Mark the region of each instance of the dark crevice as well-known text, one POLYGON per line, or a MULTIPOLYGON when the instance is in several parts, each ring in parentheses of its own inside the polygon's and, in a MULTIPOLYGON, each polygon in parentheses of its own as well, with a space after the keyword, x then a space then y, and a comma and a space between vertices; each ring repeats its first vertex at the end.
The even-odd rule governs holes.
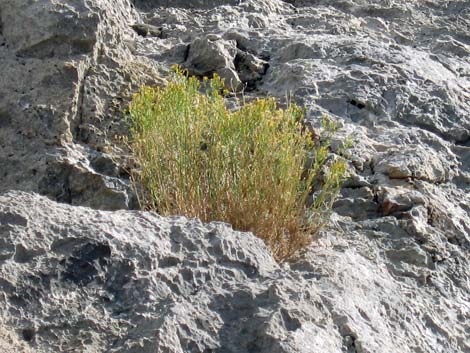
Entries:
POLYGON ((192 9, 203 10, 208 10, 214 8, 218 6, 226 5, 230 5, 235 6, 239 4, 240 0, 200 0, 196 1, 180 0, 151 0, 153 1, 145 0, 133 0, 132 3, 137 9, 144 11, 150 11, 154 10, 159 7, 172 8, 192 9))
POLYGON ((236 41, 236 45, 237 49, 239 49, 241 51, 245 52, 249 52, 249 50, 241 43, 239 42, 241 41, 236 41))
POLYGON ((456 237, 449 237, 451 238, 447 238, 448 242, 451 244, 461 247, 463 246, 463 243, 456 237))
POLYGON ((430 207, 428 205, 427 209, 427 213, 428 215, 427 220, 427 224, 431 226, 432 227, 434 227, 434 220, 433 222, 434 214, 434 210, 430 207))
POLYGON ((156 37, 161 38, 162 36, 162 28, 151 25, 145 24, 139 24, 141 23, 137 24, 131 25, 131 27, 139 36, 146 37, 156 37))
POLYGON ((85 91, 85 86, 87 78, 89 73, 89 69, 87 68, 84 73, 81 82, 79 90, 79 96, 77 100, 78 102, 77 111, 76 116, 74 120, 79 120, 75 122, 75 128, 73 132, 74 139, 86 143, 86 139, 82 135, 81 126, 83 122, 83 110, 85 91))
POLYGON ((183 62, 186 62, 189 56, 190 49, 190 45, 187 45, 185 50, 184 55, 183 62))
POLYGON ((361 102, 354 99, 352 99, 348 102, 352 105, 355 106, 359 109, 363 109, 367 106, 365 104, 361 102))
POLYGON ((100 267, 106 266, 111 255, 111 249, 107 244, 103 244, 90 242, 73 252, 72 256, 67 259, 64 264, 65 266, 65 270, 63 274, 63 278, 65 281, 69 281, 81 286, 85 286, 95 279, 98 275, 100 267))
POLYGON ((343 338, 343 343, 347 350, 346 352, 349 353, 357 353, 356 346, 355 342, 357 338, 352 334, 348 335, 345 335, 343 338))
POLYGON ((258 84, 262 79, 268 70, 270 66, 266 61, 262 64, 261 70, 255 69, 254 70, 253 65, 250 61, 249 54, 240 50, 237 54, 234 59, 234 65, 236 70, 245 86, 244 92, 251 92, 257 89, 258 84))
POLYGON ((370 160, 368 164, 369 168, 371 172, 371 175, 375 175, 375 165, 373 160, 370 160))
POLYGON ((343 185, 342 189, 352 190, 356 190, 364 188, 369 187, 369 185, 345 185, 345 186, 343 185))
POLYGON ((35 330, 33 329, 23 329, 22 332, 22 336, 24 341, 28 342, 32 342, 34 340, 35 334, 35 330))
POLYGON ((47 169, 45 174, 39 181, 38 186, 38 190, 39 194, 47 196, 59 202, 71 204, 73 199, 72 192, 70 184, 70 178, 71 170, 68 168, 55 163, 53 165, 46 161, 47 169))
POLYGON ((464 140, 460 141, 456 141, 455 144, 459 146, 466 147, 470 147, 470 135, 464 140))

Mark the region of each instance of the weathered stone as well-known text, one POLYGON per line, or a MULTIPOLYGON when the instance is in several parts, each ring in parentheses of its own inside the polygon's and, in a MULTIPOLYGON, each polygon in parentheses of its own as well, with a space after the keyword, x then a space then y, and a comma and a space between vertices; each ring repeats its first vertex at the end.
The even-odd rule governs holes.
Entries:
POLYGON ((466 283, 445 278, 448 273, 456 273, 455 264, 465 269, 469 262, 457 248, 444 264, 432 254, 435 248, 426 248, 413 241, 393 218, 370 224, 376 234, 375 239, 364 235, 368 225, 359 231, 348 230, 351 235, 331 233, 317 246, 291 264, 280 267, 272 258, 261 240, 250 234, 233 231, 228 225, 219 223, 206 224, 181 217, 163 218, 148 212, 105 212, 55 203, 39 195, 11 192, 0 196, 0 239, 3 243, 0 259, 0 328, 0 346, 9 352, 24 348, 36 352, 59 351, 65 346, 72 350, 96 352, 202 352, 210 350, 224 352, 256 351, 261 352, 337 352, 359 347, 364 352, 414 351, 417 346, 423 351, 465 351, 465 326, 469 319, 464 293, 466 283), (390 240, 384 232, 394 229, 395 236, 390 240), (448 286, 448 291, 439 293, 440 285, 448 286), (352 249, 347 245, 356 242, 361 245, 352 249), (448 317, 449 309, 456 313, 448 317))
POLYGON ((387 216, 398 212, 405 212, 411 209, 415 206, 427 204, 426 200, 423 194, 415 190, 408 188, 403 188, 398 187, 394 188, 381 188, 377 193, 377 200, 379 204, 380 210, 384 216, 387 216))
POLYGON ((145 37, 149 36, 160 37, 162 34, 162 28, 146 24, 135 24, 131 26, 134 29, 138 35, 145 37))
MULTIPOLYGON (((150 82, 154 84, 161 82, 156 73, 153 80, 145 78, 153 75, 149 69, 138 70, 137 80, 131 73, 136 69, 129 69, 134 63, 143 61, 132 56, 129 50, 129 43, 135 34, 130 26, 139 17, 127 0, 117 6, 112 2, 89 3, 83 0, 67 0, 62 3, 43 0, 34 2, 1 0, 0 12, 2 27, 0 53, 2 82, 0 86, 0 165, 5 167, 0 175, 0 192, 13 187, 26 190, 39 191, 52 196, 64 195, 69 191, 59 188, 68 184, 69 173, 56 173, 51 171, 51 165, 61 164, 63 159, 70 159, 76 143, 84 143, 99 153, 107 153, 109 160, 113 154, 116 167, 94 171, 90 169, 89 175, 94 175, 94 180, 84 184, 95 185, 92 192, 86 192, 77 196, 81 203, 114 209, 132 207, 130 203, 122 200, 130 200, 132 194, 128 187, 122 188, 123 181, 108 182, 110 177, 114 177, 120 158, 115 151, 123 151, 116 145, 120 135, 127 135, 127 128, 123 116, 126 102, 139 84, 150 82), (115 195, 121 193, 126 194, 104 207, 97 195, 115 195), (55 174, 54 185, 45 186, 44 180, 50 177, 51 172, 55 174), (114 175, 103 175, 109 171, 114 175)), ((88 165, 87 157, 95 152, 82 154, 80 158, 88 165)), ((68 198, 58 197, 63 201, 68 198)))
POLYGON ((314 245, 289 265, 276 265, 259 240, 221 225, 206 225, 180 218, 164 219, 153 214, 134 212, 102 212, 56 204, 35 195, 10 193, 0 197, 0 352, 86 351, 91 352, 371 352, 468 352, 468 277, 470 238, 470 168, 469 21, 467 1, 291 0, 198 0, 194 1, 138 0, 0 0, 0 192, 17 189, 40 193, 61 202, 100 209, 133 208, 137 206, 128 178, 129 152, 121 140, 129 133, 125 113, 131 95, 143 84, 162 85, 173 63, 183 65, 199 76, 218 72, 233 89, 243 90, 246 101, 270 95, 304 105, 311 129, 318 129, 321 115, 329 114, 342 128, 332 139, 331 154, 339 153, 345 136, 351 135, 355 145, 345 155, 352 170, 334 207, 331 225, 314 245))
POLYGON ((377 160, 374 167, 375 172, 385 174, 391 179, 406 179, 406 178, 423 180, 435 183, 439 183, 447 181, 453 176, 454 169, 456 169, 456 165, 455 160, 447 158, 438 154, 429 148, 418 146, 404 146, 401 148, 389 149, 384 153, 376 156, 377 160))
POLYGON ((215 36, 207 36, 204 38, 197 38, 190 44, 187 59, 184 66, 188 68, 191 74, 201 76, 211 76, 215 73, 225 80, 225 84, 227 88, 236 91, 241 88, 242 83, 236 71, 234 62, 237 52, 236 43, 233 41, 227 41, 215 36))

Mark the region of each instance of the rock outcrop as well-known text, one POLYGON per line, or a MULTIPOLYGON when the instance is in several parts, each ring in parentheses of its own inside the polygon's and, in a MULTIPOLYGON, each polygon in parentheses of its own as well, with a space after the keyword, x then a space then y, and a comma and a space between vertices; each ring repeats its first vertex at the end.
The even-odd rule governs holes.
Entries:
POLYGON ((5 352, 371 352, 469 352, 470 146, 470 12, 468 1, 288 0, 212 0, 178 1, 148 0, 0 0, 0 195, 0 296, 0 351, 5 352), (243 91, 246 98, 273 95, 284 101, 286 97, 304 106, 312 129, 317 129, 320 115, 327 113, 343 126, 333 141, 333 154, 345 136, 353 136, 355 143, 348 157, 352 173, 335 205, 332 226, 324 232, 318 242, 290 264, 276 265, 260 240, 220 224, 206 225, 182 218, 163 219, 152 213, 127 211, 138 207, 127 173, 133 164, 122 137, 127 135, 126 108, 131 95, 143 84, 163 85, 172 65, 177 63, 196 75, 220 74, 234 91, 243 91))
POLYGON ((428 239, 418 240, 421 225, 412 219, 398 220, 392 216, 366 222, 360 227, 339 221, 344 228, 341 233, 328 232, 319 244, 293 263, 280 266, 272 258, 261 240, 250 234, 233 231, 228 225, 220 223, 205 224, 181 217, 163 218, 150 212, 122 211, 106 212, 56 203, 40 196, 10 191, 0 197, 0 286, 2 297, 0 304, 1 331, 0 346, 6 352, 15 352, 26 347, 33 352, 267 352, 465 352, 468 348, 466 331, 469 319, 465 274, 469 264, 463 249, 441 239, 431 231, 426 232, 428 239))
POLYGON ((0 36, 0 75, 2 79, 0 88, 0 164, 2 171, 0 178, 0 192, 13 188, 38 192, 62 202, 91 206, 95 208, 114 209, 134 207, 135 203, 126 176, 126 169, 115 162, 112 158, 123 158, 123 147, 117 143, 119 137, 126 134, 126 124, 123 118, 126 99, 143 83, 157 84, 162 82, 157 70, 150 61, 132 55, 132 46, 137 35, 131 25, 139 22, 139 15, 128 1, 119 1, 119 7, 112 1, 51 1, 1 0, 0 7, 2 29, 0 36))

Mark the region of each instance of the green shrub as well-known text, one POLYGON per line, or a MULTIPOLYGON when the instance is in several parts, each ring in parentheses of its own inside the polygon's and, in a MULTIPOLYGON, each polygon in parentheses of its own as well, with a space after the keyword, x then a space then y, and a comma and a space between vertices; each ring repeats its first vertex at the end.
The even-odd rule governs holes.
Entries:
MULTIPOLYGON (((204 221, 216 220, 231 223, 235 229, 253 232, 264 240, 277 260, 285 260, 298 250, 307 246, 324 222, 346 172, 346 163, 341 159, 328 163, 329 137, 324 138, 322 143, 315 143, 312 134, 302 126, 303 111, 293 104, 286 109, 280 109, 273 98, 259 99, 248 104, 243 104, 237 111, 229 111, 224 103, 222 79, 218 78, 199 80, 178 72, 166 88, 143 87, 134 97, 130 107, 132 141, 131 146, 139 168, 134 174, 134 180, 146 190, 141 195, 141 201, 147 207, 165 215, 177 214, 200 218, 204 221), (306 208, 306 200, 314 190, 316 195, 311 207, 306 208), (305 168, 313 153, 315 157, 311 168, 305 168), (315 184, 318 190, 311 189, 315 184)), ((330 120, 325 120, 327 136, 337 128, 330 120)))

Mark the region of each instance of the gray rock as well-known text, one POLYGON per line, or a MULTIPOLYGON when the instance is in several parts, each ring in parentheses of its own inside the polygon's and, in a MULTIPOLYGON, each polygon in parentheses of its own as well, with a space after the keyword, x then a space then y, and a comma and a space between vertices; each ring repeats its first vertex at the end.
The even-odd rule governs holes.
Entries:
MULTIPOLYGON (((247 88, 250 90, 256 87, 257 81, 261 80, 268 67, 268 63, 252 54, 238 48, 238 43, 235 39, 226 40, 216 35, 208 35, 202 38, 197 38, 190 44, 186 55, 187 57, 182 65, 189 70, 189 73, 193 75, 210 77, 214 74, 218 74, 224 81, 226 88, 235 92, 239 91, 243 88, 247 88)), ((233 38, 235 36, 228 36, 233 38)))
POLYGON ((235 57, 237 53, 236 42, 224 40, 216 36, 208 36, 204 38, 197 38, 190 44, 185 66, 192 75, 203 76, 207 76, 211 77, 214 73, 219 75, 223 79, 226 87, 234 91, 238 91, 241 87, 242 83, 235 69, 235 57))
POLYGON ((380 154, 375 157, 377 160, 374 166, 375 172, 387 175, 391 179, 404 179, 408 178, 428 181, 434 183, 439 183, 448 181, 452 177, 453 172, 456 168, 456 161, 448 159, 434 151, 418 145, 409 145, 394 149, 388 149, 386 153, 380 154))
POLYGON ((146 24, 135 24, 131 26, 134 30, 135 30, 137 34, 144 37, 151 36, 159 37, 162 36, 162 28, 146 24))
POLYGON ((416 352, 464 352, 469 348, 465 341, 469 318, 465 276, 469 262, 462 249, 450 244, 437 243, 438 253, 447 257, 437 257, 430 242, 443 236, 430 231, 428 242, 417 243, 406 230, 405 223, 392 217, 364 222, 361 229, 348 228, 345 234, 329 232, 318 245, 291 264, 277 265, 260 239, 251 234, 233 231, 228 224, 216 223, 205 224, 181 217, 163 218, 153 213, 129 211, 107 212, 55 203, 43 197, 20 192, 11 192, 0 196, 0 319, 0 345, 6 352, 22 350, 37 352, 63 351, 112 352, 308 352, 316 351, 325 352, 416 352))
POLYGON ((125 108, 131 94, 142 84, 162 84, 156 65, 132 54, 132 47, 136 34, 130 26, 140 20, 139 14, 133 10, 130 1, 116 3, 109 1, 88 3, 82 0, 55 2, 44 0, 34 2, 1 0, 0 5, 0 14, 2 26, 0 41, 0 75, 2 79, 0 87, 0 168, 0 192, 14 188, 39 192, 61 201, 107 209, 130 208, 135 207, 134 196, 127 179, 122 171, 126 169, 126 146, 119 142, 120 136, 127 135, 127 124, 124 118, 125 108), (98 154, 115 165, 104 167, 92 159, 98 154))
POLYGON ((469 327, 470 171, 470 19, 467 1, 289 0, 112 1, 108 0, 0 0, 0 193, 15 189, 42 194, 61 203, 112 210, 138 207, 127 175, 132 162, 122 136, 129 134, 125 111, 131 95, 143 84, 162 85, 172 64, 181 64, 200 76, 217 72, 250 99, 270 95, 305 106, 311 129, 319 129, 319 117, 327 112, 342 128, 332 140, 332 154, 338 153, 343 139, 350 134, 356 143, 346 155, 352 170, 334 207, 333 222, 314 245, 289 265, 276 265, 261 242, 251 235, 234 232, 222 224, 205 225, 181 218, 167 219, 143 212, 105 212, 56 204, 36 195, 11 192, 0 198, 0 351, 175 352, 467 352, 469 327))

